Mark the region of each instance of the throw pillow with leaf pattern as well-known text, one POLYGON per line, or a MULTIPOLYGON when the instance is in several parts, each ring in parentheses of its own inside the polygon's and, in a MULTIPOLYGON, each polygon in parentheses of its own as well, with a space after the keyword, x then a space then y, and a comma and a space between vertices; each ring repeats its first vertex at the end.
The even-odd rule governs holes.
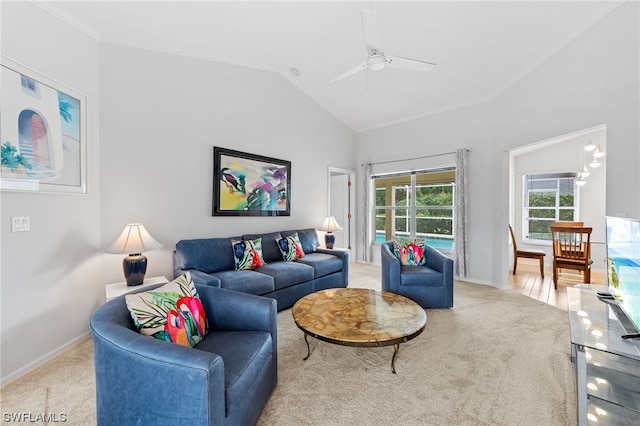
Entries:
POLYGON ((299 237, 297 232, 287 237, 281 238, 276 239, 276 241, 285 261, 293 261, 301 258, 305 255, 300 242, 299 237))
POLYGON ((402 238, 393 238, 394 253, 399 260, 402 266, 407 266, 424 265, 426 261, 424 254, 424 248, 425 240, 421 238, 412 239, 402 238))
POLYGON ((262 238, 258 238, 254 240, 244 240, 240 241, 234 240, 231 241, 235 260, 235 269, 240 270, 255 269, 267 263, 263 260, 262 245, 262 238))
POLYGON ((148 335, 158 339, 192 347, 201 341, 208 331, 208 323, 203 306, 189 272, 187 272, 173 281, 162 286, 149 291, 126 295, 125 300, 133 320, 140 334, 148 335))

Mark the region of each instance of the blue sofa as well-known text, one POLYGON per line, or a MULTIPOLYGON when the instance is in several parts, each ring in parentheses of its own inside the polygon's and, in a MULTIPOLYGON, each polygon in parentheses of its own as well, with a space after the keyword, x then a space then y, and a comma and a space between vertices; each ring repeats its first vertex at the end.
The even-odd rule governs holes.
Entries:
POLYGON ((137 332, 123 296, 110 300, 95 311, 90 320, 90 329, 93 339, 96 381, 97 425, 246 425, 255 424, 277 383, 277 319, 276 302, 272 299, 222 289, 204 285, 196 285, 209 323, 209 333, 193 348, 155 339, 137 332))
POLYGON ((413 300, 424 308, 448 308, 453 306, 453 260, 449 258, 434 248, 427 245, 424 246, 424 254, 427 262, 422 266, 403 266, 395 254, 392 240, 381 244, 381 260, 382 290, 402 295, 413 300))
POLYGON ((194 283, 238 291, 276 299, 278 311, 291 307, 298 300, 308 294, 328 288, 346 287, 348 283, 349 255, 347 251, 324 249, 320 248, 316 229, 311 228, 258 234, 246 234, 239 237, 195 239, 182 240, 177 243, 173 255, 174 277, 181 276, 186 270, 190 272, 194 283), (253 270, 236 271, 231 240, 252 240, 262 238, 263 257, 267 264, 253 270), (285 262, 277 244, 277 238, 290 236, 297 231, 305 256, 293 262, 285 262))

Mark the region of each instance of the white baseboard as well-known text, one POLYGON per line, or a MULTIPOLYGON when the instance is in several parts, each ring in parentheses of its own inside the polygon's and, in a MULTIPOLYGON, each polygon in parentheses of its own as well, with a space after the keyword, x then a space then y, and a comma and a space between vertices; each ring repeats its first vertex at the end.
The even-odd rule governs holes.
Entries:
POLYGON ((0 387, 3 387, 16 380, 40 366, 63 352, 69 348, 77 344, 86 339, 90 335, 89 331, 86 332, 68 342, 33 361, 21 368, 0 379, 0 387))
POLYGON ((475 284, 491 286, 491 287, 500 288, 500 287, 495 284, 495 283, 483 280, 480 280, 468 278, 461 278, 458 276, 454 276, 454 280, 457 281, 461 281, 470 283, 475 284))

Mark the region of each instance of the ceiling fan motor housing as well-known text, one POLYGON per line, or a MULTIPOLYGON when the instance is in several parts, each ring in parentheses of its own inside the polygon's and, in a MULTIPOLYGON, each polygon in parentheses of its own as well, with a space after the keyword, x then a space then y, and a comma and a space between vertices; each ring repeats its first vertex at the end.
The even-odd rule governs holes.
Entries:
POLYGON ((368 66, 371 71, 379 71, 383 69, 386 63, 386 59, 384 55, 379 53, 375 53, 371 55, 370 55, 368 59, 368 66))

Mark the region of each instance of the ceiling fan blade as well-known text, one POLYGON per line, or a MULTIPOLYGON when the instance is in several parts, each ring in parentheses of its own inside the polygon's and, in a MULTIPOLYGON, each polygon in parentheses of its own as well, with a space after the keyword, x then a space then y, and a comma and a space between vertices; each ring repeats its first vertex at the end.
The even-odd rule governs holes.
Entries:
POLYGON ((366 90, 365 94, 368 99, 369 93, 369 81, 370 71, 368 67, 367 66, 366 75, 366 90))
POLYGON ((410 70, 421 71, 431 71, 435 66, 435 64, 419 60, 412 59, 395 56, 390 56, 386 56, 388 66, 394 68, 406 69, 410 70))
POLYGON ((367 68, 367 63, 365 62, 349 70, 335 78, 330 81, 330 83, 333 83, 343 79, 351 75, 363 70, 367 68))
POLYGON ((376 13, 373 11, 362 11, 361 13, 364 35, 367 51, 367 55, 371 55, 374 51, 380 53, 382 52, 382 49, 378 29, 376 13))

